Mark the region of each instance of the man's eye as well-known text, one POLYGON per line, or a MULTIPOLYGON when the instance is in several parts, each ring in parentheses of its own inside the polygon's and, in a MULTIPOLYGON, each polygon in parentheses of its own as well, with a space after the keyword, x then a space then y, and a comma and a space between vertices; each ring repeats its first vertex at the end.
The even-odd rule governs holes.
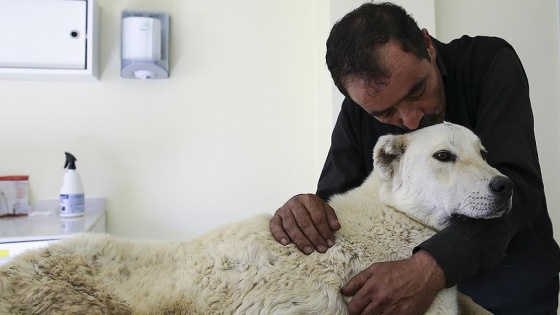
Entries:
POLYGON ((450 152, 446 150, 441 150, 433 154, 433 157, 439 161, 444 162, 453 162, 456 160, 456 156, 450 152))
POLYGON ((387 111, 382 115, 383 120, 384 119, 388 119, 392 117, 394 112, 394 109, 391 109, 387 111))
POLYGON ((426 89, 426 84, 424 84, 413 93, 409 96, 409 97, 413 99, 421 97, 424 93, 426 89))
POLYGON ((376 118, 382 120, 386 120, 390 119, 393 115, 394 113, 394 109, 390 108, 380 113, 372 114, 371 115, 376 118))

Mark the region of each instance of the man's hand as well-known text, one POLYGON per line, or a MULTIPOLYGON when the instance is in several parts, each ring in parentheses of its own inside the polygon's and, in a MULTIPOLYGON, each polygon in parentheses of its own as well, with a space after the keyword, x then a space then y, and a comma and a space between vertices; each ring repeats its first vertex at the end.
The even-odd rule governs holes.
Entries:
POLYGON ((341 294, 349 296, 354 295, 348 306, 349 314, 405 314, 410 315, 423 314, 428 308, 439 291, 445 287, 445 275, 435 260, 428 252, 420 250, 411 257, 405 260, 375 263, 351 279, 347 285, 341 289, 341 294))
POLYGON ((323 253, 330 247, 334 246, 335 238, 333 232, 341 228, 334 210, 318 196, 311 194, 303 194, 294 196, 278 209, 270 222, 270 229, 276 240, 284 245, 293 242, 297 246, 299 250, 306 254, 311 254, 314 250, 323 253))

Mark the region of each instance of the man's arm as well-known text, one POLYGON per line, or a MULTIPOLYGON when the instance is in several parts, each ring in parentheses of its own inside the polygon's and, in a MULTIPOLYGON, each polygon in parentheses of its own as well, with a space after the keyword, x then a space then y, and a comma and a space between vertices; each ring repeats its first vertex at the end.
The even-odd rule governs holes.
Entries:
POLYGON ((288 241, 293 243, 304 253, 312 253, 311 247, 320 252, 324 252, 327 246, 333 246, 335 240, 332 232, 338 230, 340 226, 336 220, 336 215, 326 202, 335 194, 343 193, 360 185, 373 169, 372 151, 375 144, 380 136, 386 134, 401 134, 402 130, 398 127, 380 123, 350 99, 345 99, 332 134, 331 145, 319 181, 316 195, 307 194, 292 197, 287 203, 277 210, 270 224, 270 229, 276 240, 284 244, 288 241))
MULTIPOLYGON (((318 186, 317 195, 307 194, 297 195, 293 197, 280 208, 276 212, 270 223, 270 229, 276 240, 285 245, 292 241, 303 253, 309 254, 316 250, 324 253, 328 248, 334 245, 335 240, 333 231, 340 229, 340 225, 337 220, 335 212, 326 202, 333 194, 340 193, 357 186, 367 177, 368 172, 356 134, 356 127, 361 128, 359 122, 360 108, 347 99, 343 104, 336 125, 333 130, 331 147, 318 186)), ((370 165, 374 164, 370 160, 370 165)))
POLYGON ((496 56, 483 82, 480 101, 473 130, 480 138, 489 153, 487 157, 489 164, 495 167, 514 182, 513 206, 511 212, 499 219, 489 220, 458 220, 422 244, 417 248, 426 250, 434 257, 445 272, 447 285, 449 287, 484 270, 488 270, 495 266, 503 256, 510 240, 516 233, 533 223, 539 212, 545 210, 543 186, 533 130, 533 120, 527 79, 521 63, 512 48, 504 47, 496 56))
MULTIPOLYGON (((331 137, 331 144, 318 184, 317 195, 324 200, 328 200, 332 195, 342 193, 360 185, 370 172, 373 166, 373 160, 364 159, 362 144, 359 139, 363 138, 362 130, 361 117, 363 110, 356 104, 347 98, 343 103, 331 137), (367 166, 368 161, 371 164, 367 166)), ((373 146, 375 142, 371 144, 371 148, 369 155, 371 158, 373 146)))

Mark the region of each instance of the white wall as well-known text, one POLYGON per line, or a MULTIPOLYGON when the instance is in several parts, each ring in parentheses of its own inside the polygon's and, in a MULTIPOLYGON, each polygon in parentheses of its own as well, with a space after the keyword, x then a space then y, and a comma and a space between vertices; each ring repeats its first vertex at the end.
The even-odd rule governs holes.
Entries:
POLYGON ((560 79, 558 28, 558 0, 527 1, 523 0, 496 0, 492 1, 480 0, 463 1, 453 0, 436 0, 436 15, 438 38, 446 42, 462 35, 489 35, 501 37, 507 40, 514 46, 524 65, 528 78, 535 122, 535 129, 549 212, 554 224, 556 240, 560 240, 560 174, 558 166, 560 159, 560 93, 560 79))
POLYGON ((30 174, 32 199, 57 199, 63 173, 64 151, 75 153, 87 195, 107 198, 109 232, 117 235, 148 238, 189 238, 220 224, 256 213, 273 212, 295 193, 315 191, 316 183, 328 145, 330 130, 330 111, 319 111, 319 103, 325 98, 330 108, 328 80, 321 78, 324 62, 318 47, 319 33, 328 29, 328 7, 319 1, 192 0, 188 1, 161 0, 151 1, 98 0, 101 10, 101 80, 97 82, 0 81, 2 96, 0 174, 30 174), (171 76, 169 80, 149 81, 124 80, 119 77, 120 14, 123 9, 168 11, 171 16, 171 76))

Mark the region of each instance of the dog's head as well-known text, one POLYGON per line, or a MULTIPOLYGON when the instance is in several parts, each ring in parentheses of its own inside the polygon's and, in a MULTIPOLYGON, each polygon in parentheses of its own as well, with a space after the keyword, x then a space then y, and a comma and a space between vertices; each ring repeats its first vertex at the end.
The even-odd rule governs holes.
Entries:
POLYGON ((389 135, 381 137, 374 148, 374 170, 384 182, 380 197, 387 204, 436 229, 441 229, 447 225, 453 216, 460 215, 472 218, 496 218, 510 210, 513 190, 513 184, 511 180, 485 162, 486 152, 478 137, 465 127, 449 123, 442 123, 402 135, 389 135))

